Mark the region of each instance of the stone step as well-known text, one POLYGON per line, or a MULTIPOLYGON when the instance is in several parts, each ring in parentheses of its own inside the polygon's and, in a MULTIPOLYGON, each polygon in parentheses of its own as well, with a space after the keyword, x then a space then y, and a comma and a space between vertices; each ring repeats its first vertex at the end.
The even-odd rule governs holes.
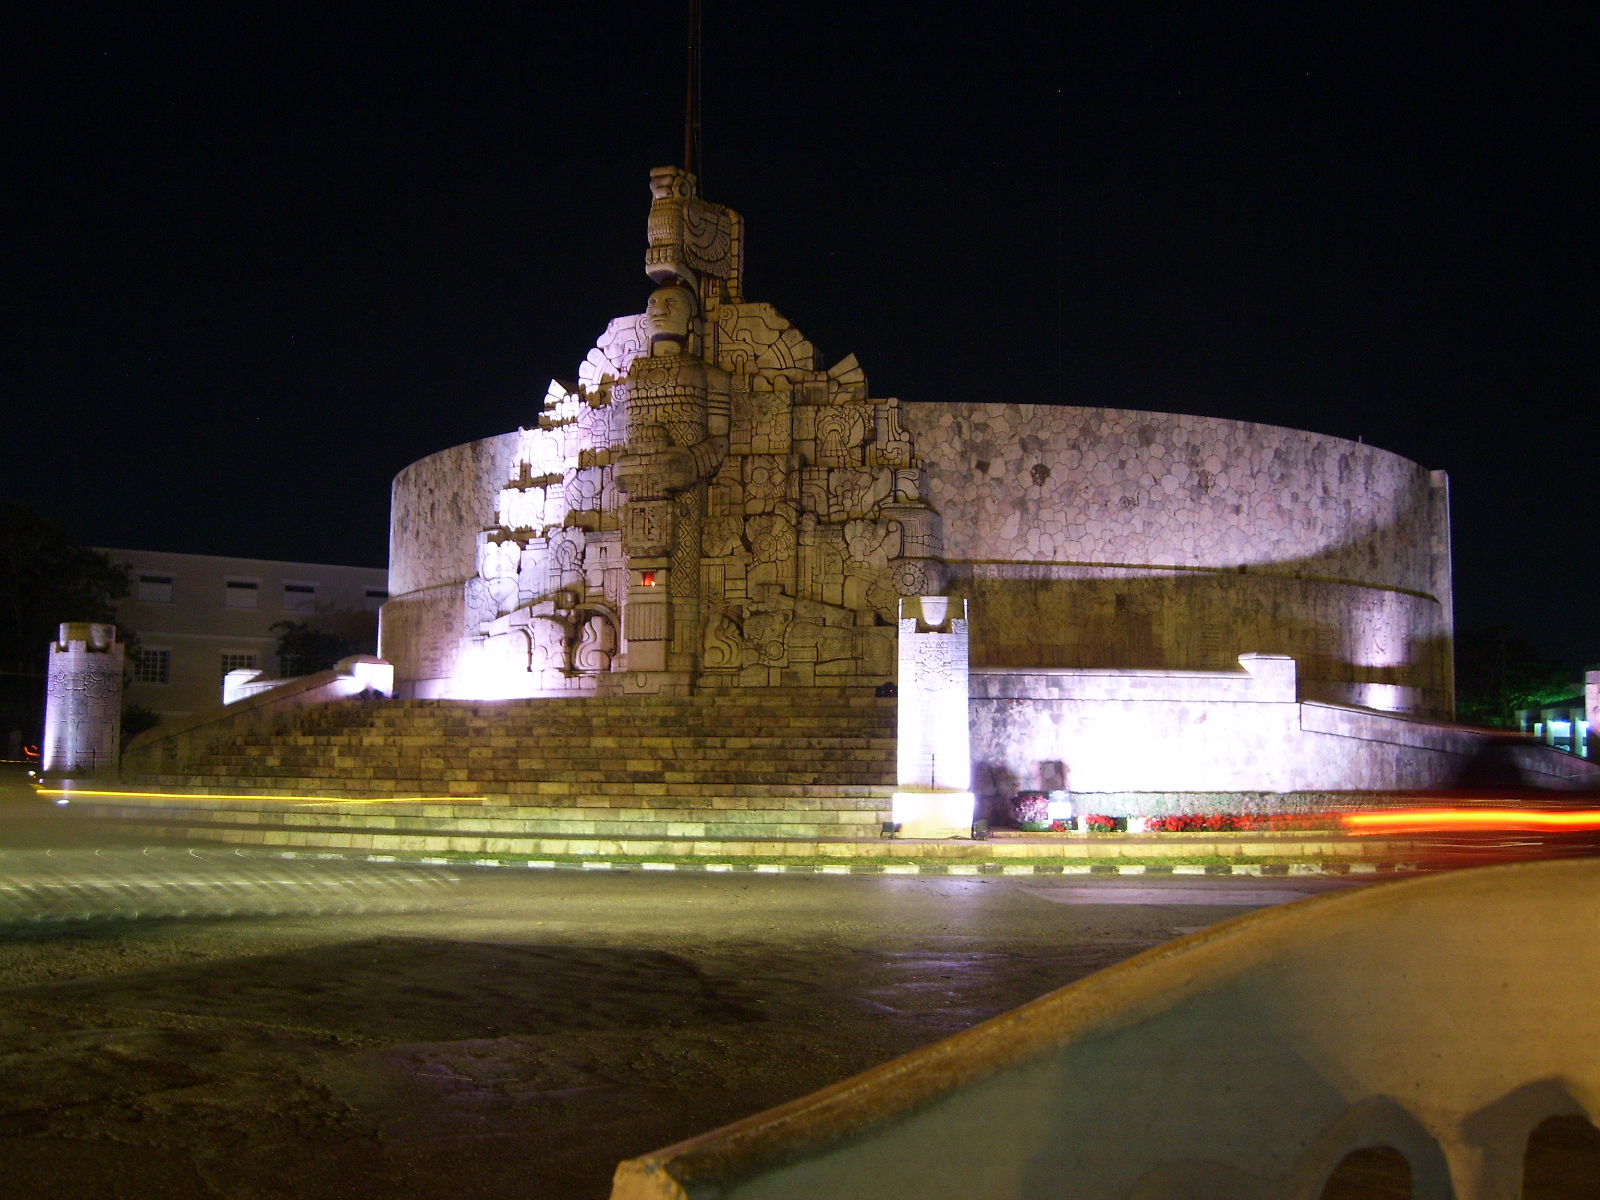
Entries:
POLYGON ((894 725, 894 712, 835 711, 779 708, 768 711, 732 708, 720 711, 694 710, 663 710, 607 713, 599 711, 547 714, 504 713, 479 716, 451 715, 362 714, 358 711, 303 720, 305 727, 333 729, 363 726, 378 728, 426 728, 455 731, 494 728, 537 729, 650 726, 693 727, 717 727, 735 724, 747 726, 796 727, 820 723, 894 725))
MULTIPOLYGON (((640 737, 713 738, 734 736, 779 739, 798 737, 871 736, 895 736, 895 722, 867 722, 817 718, 782 722, 765 722, 733 719, 714 722, 626 722, 610 721, 546 723, 525 725, 514 723, 486 723, 480 728, 450 728, 408 723, 346 725, 337 727, 300 726, 292 736, 318 738, 383 737, 461 738, 506 737, 520 738, 617 736, 640 737)), ((232 736, 260 738, 271 734, 251 733, 232 736)))
POLYGON ((652 761, 689 764, 798 763, 825 765, 829 763, 878 763, 895 760, 894 746, 851 745, 829 746, 707 747, 615 746, 553 747, 536 744, 473 747, 456 744, 404 747, 372 746, 304 746, 271 743, 252 746, 219 746, 197 756, 194 761, 232 762, 246 765, 268 759, 324 763, 355 759, 416 763, 457 763, 532 764, 586 761, 652 761))
POLYGON ((536 837, 721 838, 857 838, 877 835, 888 815, 887 809, 859 811, 795 810, 620 809, 590 808, 533 810, 486 807, 470 816, 425 816, 372 811, 370 807, 340 810, 335 806, 277 805, 268 810, 170 805, 159 813, 100 800, 82 814, 221 828, 269 828, 281 830, 347 830, 420 835, 459 834, 516 838, 536 837))
POLYGON ((217 736, 217 743, 259 744, 268 741, 297 741, 306 744, 359 744, 364 741, 408 744, 448 742, 477 745, 498 741, 508 743, 581 743, 597 739, 666 740, 674 743, 754 741, 772 744, 799 743, 845 739, 892 740, 896 735, 895 726, 821 722, 778 729, 768 725, 743 726, 732 722, 706 726, 664 724, 624 726, 602 722, 587 728, 566 727, 525 729, 503 726, 477 731, 353 728, 334 730, 294 729, 242 732, 217 736))
MULTIPOLYGON (((490 809, 498 813, 543 812, 549 807, 671 808, 677 810, 715 809, 872 810, 887 806, 896 788, 888 785, 788 785, 754 784, 701 786, 692 784, 627 782, 590 785, 571 783, 542 782, 526 785, 529 803, 489 803, 480 799, 403 799, 390 801, 383 811, 412 814, 466 816, 490 809)), ((204 787, 188 774, 173 776, 152 776, 120 786, 131 797, 140 796, 139 787, 149 785, 172 788, 160 798, 194 799, 218 806, 230 804, 229 798, 206 796, 204 787)), ((305 808, 310 802, 285 798, 281 805, 298 809, 305 808)))
POLYGON ((377 752, 363 754, 357 750, 341 754, 291 754, 265 748, 257 755, 208 755, 196 760, 195 767, 234 768, 248 770, 294 766, 323 769, 338 769, 351 766, 384 766, 395 770, 404 765, 425 773, 452 768, 511 770, 526 774, 571 770, 670 770, 739 769, 750 773, 777 769, 860 770, 882 769, 895 760, 892 754, 870 750, 839 750, 826 755, 772 751, 746 756, 698 755, 661 756, 642 751, 536 757, 525 752, 501 755, 443 754, 394 755, 377 752))
POLYGON ((187 775, 243 783, 253 780, 297 781, 343 779, 363 781, 368 791, 381 786, 401 786, 442 789, 449 782, 474 780, 486 784, 537 783, 678 783, 712 785, 752 783, 829 786, 883 784, 892 779, 892 772, 884 770, 785 770, 774 767, 758 770, 722 770, 649 769, 639 765, 623 765, 616 769, 590 768, 581 765, 535 772, 484 766, 447 767, 423 771, 398 771, 384 764, 356 764, 329 767, 290 764, 244 768, 203 766, 186 768, 187 775))
MULTIPOLYGON (((187 786, 230 793, 253 794, 264 790, 293 795, 323 795, 333 791, 371 797, 422 795, 547 795, 558 784, 574 791, 620 784, 680 784, 705 787, 732 786, 751 783, 750 776, 735 773, 637 772, 597 773, 571 772, 573 778, 558 780, 531 780, 520 778, 493 778, 490 773, 479 774, 462 771, 443 778, 396 777, 348 772, 335 775, 241 775, 188 772, 181 775, 130 776, 129 783, 142 787, 187 786)), ((821 776, 816 773, 776 772, 763 776, 762 783, 767 786, 825 786, 874 785, 881 782, 881 776, 868 780, 821 776)))
POLYGON ((335 704, 338 712, 365 711, 387 715, 416 713, 443 716, 491 717, 497 719, 520 713, 549 714, 595 712, 624 713, 704 710, 797 712, 814 711, 845 712, 894 711, 897 701, 864 697, 813 697, 773 694, 781 690, 764 688, 734 696, 709 698, 648 696, 534 698, 498 701, 422 700, 333 701, 328 707, 331 715, 335 704))
POLYGON ((360 750, 383 749, 405 750, 447 746, 463 749, 556 749, 560 750, 603 749, 669 749, 680 754, 710 750, 724 754, 754 750, 854 750, 869 749, 893 751, 897 739, 862 736, 809 736, 805 738, 740 738, 736 736, 688 736, 684 734, 565 736, 533 736, 521 738, 497 735, 465 742, 456 739, 354 734, 347 736, 309 736, 298 734, 292 738, 273 738, 268 734, 253 734, 217 744, 245 750, 268 746, 321 747, 353 747, 360 750))
POLYGON ((776 694, 763 688, 760 698, 732 691, 727 696, 567 698, 493 702, 345 700, 284 715, 266 729, 234 731, 225 726, 184 744, 181 759, 136 755, 128 764, 130 775, 154 787, 190 784, 237 793, 346 794, 373 797, 426 794, 502 796, 540 794, 545 785, 590 789, 632 785, 718 787, 757 784, 768 787, 886 785, 895 774, 895 702, 847 692, 776 694))

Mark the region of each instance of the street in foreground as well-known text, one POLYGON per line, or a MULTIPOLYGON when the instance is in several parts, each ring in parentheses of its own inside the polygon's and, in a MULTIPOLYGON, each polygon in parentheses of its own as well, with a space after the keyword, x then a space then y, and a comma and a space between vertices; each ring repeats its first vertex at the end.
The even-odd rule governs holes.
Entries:
POLYGON ((19 880, 0 937, 0 1194, 75 1197, 604 1197, 616 1162, 816 1089, 1009 1008, 1153 945, 1241 912, 1349 882, 1311 879, 1128 880, 789 876, 510 871, 247 860, 228 853, 27 844, 28 802, 13 793, 1 884, 19 880), (268 910, 281 916, 124 918, 112 909, 176 895, 189 913, 268 910))

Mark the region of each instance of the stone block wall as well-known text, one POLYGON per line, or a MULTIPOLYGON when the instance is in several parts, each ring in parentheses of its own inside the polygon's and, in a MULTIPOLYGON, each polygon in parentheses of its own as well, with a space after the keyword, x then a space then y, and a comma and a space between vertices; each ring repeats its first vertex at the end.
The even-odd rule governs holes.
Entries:
POLYGON ((477 540, 480 530, 494 523, 500 490, 511 475, 521 440, 521 430, 458 445, 435 453, 409 465, 396 476, 391 489, 391 515, 389 592, 397 597, 444 584, 463 584, 478 573, 477 540))
POLYGON ((1447 484, 1444 475, 1372 446, 1293 429, 1193 416, 1063 405, 905 404, 903 422, 927 475, 930 502, 943 518, 952 594, 972 600, 974 665, 1218 670, 1246 651, 1289 654, 1302 664, 1302 686, 1307 696, 1444 718, 1453 715, 1452 616, 1447 484))

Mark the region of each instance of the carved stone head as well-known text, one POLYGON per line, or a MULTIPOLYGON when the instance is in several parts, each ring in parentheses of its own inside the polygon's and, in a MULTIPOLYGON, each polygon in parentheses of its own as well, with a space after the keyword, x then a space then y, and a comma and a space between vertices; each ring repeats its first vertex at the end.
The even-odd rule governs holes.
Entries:
POLYGON ((654 167, 650 173, 650 187, 653 198, 659 200, 691 198, 695 193, 695 177, 675 166, 654 167))
POLYGON ((696 304, 695 296, 689 289, 679 286, 660 287, 650 296, 642 321, 651 356, 677 355, 687 352, 696 304))

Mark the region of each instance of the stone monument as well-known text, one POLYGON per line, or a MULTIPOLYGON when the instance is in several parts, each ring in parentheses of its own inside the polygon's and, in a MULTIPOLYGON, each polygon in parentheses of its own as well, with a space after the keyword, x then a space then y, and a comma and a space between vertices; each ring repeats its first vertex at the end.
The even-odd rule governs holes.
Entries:
POLYGON ((62 623, 57 641, 49 646, 44 743, 41 756, 42 771, 54 775, 83 775, 115 767, 119 750, 124 648, 116 639, 116 627, 110 623, 62 623))
MULTIPOLYGON (((702 687, 876 685, 892 678, 897 599, 943 590, 942 531, 895 400, 872 398, 853 354, 824 369, 813 346, 769 304, 746 301, 742 288, 744 225, 738 212, 700 199, 694 176, 674 166, 653 170, 644 269, 656 286, 642 314, 613 319, 571 382, 551 380, 536 428, 519 430, 500 479, 492 523, 478 528, 472 578, 436 588, 411 589, 384 613, 384 645, 392 650, 406 695, 479 699, 605 693, 685 694, 702 687)), ((428 503, 413 528, 431 541, 444 533, 436 515, 460 483, 453 469, 436 480, 397 480, 396 504, 428 503)), ((394 558, 413 563, 408 535, 395 540, 394 558)), ((452 546, 425 569, 448 574, 452 546)))
MULTIPOLYGON (((1278 795, 1425 786, 1454 777, 1456 757, 1429 748, 1456 733, 1418 734, 1416 722, 1448 720, 1453 700, 1448 478, 1377 447, 1289 428, 1177 413, 1026 402, 1036 381, 997 372, 980 400, 951 385, 944 398, 906 403, 872 396, 855 355, 827 360, 781 313, 744 295, 745 219, 702 198, 692 171, 666 166, 650 172, 644 267, 654 289, 641 312, 611 319, 571 380, 551 380, 530 427, 442 450, 404 468, 392 485, 389 600, 381 611, 380 654, 394 664, 398 698, 477 701, 636 694, 678 700, 784 688, 798 701, 868 695, 907 667, 900 621, 914 620, 916 637, 956 638, 927 600, 948 597, 951 614, 970 601, 970 773, 928 782, 923 762, 899 774, 902 797, 977 794, 982 816, 1004 821, 1021 790, 1071 791, 1096 812, 1128 816, 1278 795)), ((955 771, 944 750, 967 738, 923 731, 917 716, 905 736, 955 771)), ((901 676, 901 705, 922 703, 922 686, 901 676)), ((903 800, 900 824, 928 829, 903 800)), ((940 827, 958 832, 967 817, 949 812, 940 827)))
POLYGON ((898 627, 898 692, 897 787, 892 803, 892 819, 903 837, 937 838, 970 836, 974 817, 969 726, 969 625, 966 601, 953 602, 947 597, 923 596, 900 601, 898 627))

